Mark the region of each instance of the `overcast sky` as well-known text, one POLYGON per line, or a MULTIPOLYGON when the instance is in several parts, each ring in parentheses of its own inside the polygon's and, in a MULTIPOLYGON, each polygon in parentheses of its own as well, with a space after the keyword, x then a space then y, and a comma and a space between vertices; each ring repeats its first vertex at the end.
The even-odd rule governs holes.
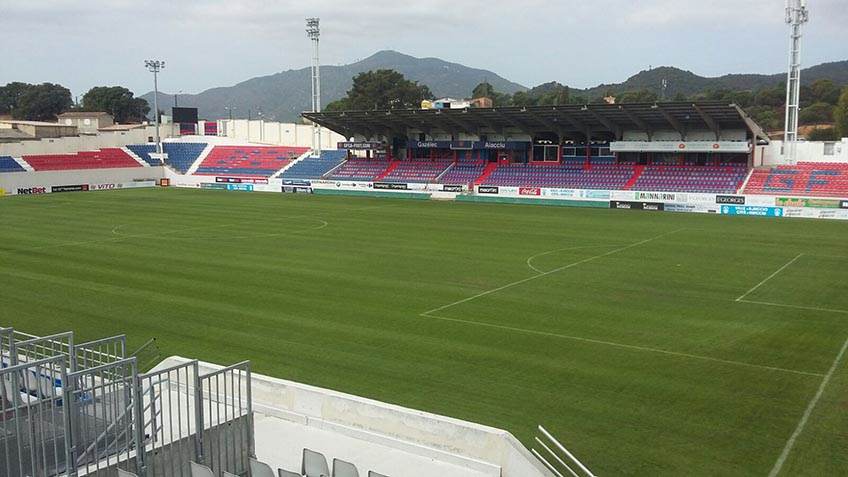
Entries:
MULTIPOLYGON (((158 58, 167 61, 160 82, 162 91, 196 93, 211 87, 230 85, 252 77, 308 66, 311 52, 304 31, 304 17, 320 16, 322 24, 322 64, 346 64, 368 56, 381 49, 391 49, 421 57, 434 57, 490 70, 528 87, 553 80, 579 88, 620 81, 649 66, 674 65, 707 77, 736 72, 776 73, 785 70, 789 28, 784 24, 783 0, 416 0, 0 0, 0 32, 3 44, 0 85, 12 81, 62 83, 78 95, 95 85, 125 85, 140 95, 152 89, 150 75, 143 69, 143 59, 158 58)), ((805 29, 803 60, 805 65, 848 59, 848 14, 845 0, 810 0, 811 20, 805 29)))

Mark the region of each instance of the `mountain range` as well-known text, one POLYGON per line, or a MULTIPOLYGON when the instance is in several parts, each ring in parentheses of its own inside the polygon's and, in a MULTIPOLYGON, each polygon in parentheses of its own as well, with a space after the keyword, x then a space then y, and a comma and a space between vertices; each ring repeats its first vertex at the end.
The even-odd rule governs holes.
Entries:
MULTIPOLYGON (((435 58, 418 58, 393 51, 382 51, 352 64, 337 66, 327 65, 321 67, 322 105, 344 96, 352 84, 354 75, 376 69, 395 69, 409 79, 427 85, 436 97, 467 97, 475 86, 484 81, 489 82, 498 92, 511 94, 529 89, 525 86, 508 80, 493 72, 469 67, 435 58)), ((250 79, 232 86, 212 88, 197 94, 181 94, 178 98, 181 106, 197 107, 201 118, 227 118, 231 110, 236 118, 257 118, 260 110, 263 118, 282 121, 297 121, 301 112, 309 109, 311 102, 309 67, 250 79)), ((692 72, 673 67, 663 66, 639 72, 621 83, 603 84, 587 89, 571 89, 576 94, 582 94, 589 98, 598 97, 608 92, 618 93, 646 89, 659 94, 663 78, 667 81, 666 97, 671 98, 680 93, 687 96, 716 89, 755 90, 785 82, 785 72, 771 75, 753 74, 732 74, 716 77, 703 77, 692 72)), ((848 84, 848 60, 822 64, 805 69, 801 75, 802 83, 808 84, 818 79, 830 79, 839 84, 848 84)), ((172 103, 174 95, 160 92, 159 97, 160 104, 167 105, 172 103)), ((153 92, 142 95, 152 106, 153 92)), ((558 84, 553 82, 538 86, 535 91, 558 84)))

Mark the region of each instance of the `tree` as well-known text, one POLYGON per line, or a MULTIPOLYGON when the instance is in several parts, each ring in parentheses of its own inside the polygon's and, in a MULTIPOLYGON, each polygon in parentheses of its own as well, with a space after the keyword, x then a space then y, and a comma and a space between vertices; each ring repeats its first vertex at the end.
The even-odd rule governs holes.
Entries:
POLYGON ((393 70, 382 69, 361 73, 353 79, 353 86, 347 93, 346 97, 328 104, 326 111, 355 110, 394 109, 419 108, 422 100, 434 98, 428 87, 406 79, 401 73, 393 70))
POLYGON ((484 81, 475 87, 472 92, 472 99, 484 98, 488 98, 493 99, 496 93, 493 86, 489 82, 484 81))
POLYGON ((38 85, 31 85, 25 89, 18 99, 17 104, 12 112, 14 119, 20 119, 42 121, 51 121, 55 120, 58 114, 69 109, 73 104, 70 90, 58 84, 46 83, 38 85))
POLYGON ((11 82, 0 88, 0 114, 11 114, 18 105, 20 98, 28 89, 33 87, 33 85, 20 82, 11 82))
POLYGON ((82 110, 87 111, 102 111, 111 114, 114 118, 116 122, 122 123, 143 121, 150 109, 147 101, 141 98, 135 98, 133 92, 123 87, 116 86, 110 87, 103 86, 92 88, 82 97, 82 110))
POLYGON ((617 103, 633 103, 656 102, 658 97, 657 94, 646 89, 644 89, 637 91, 630 91, 620 94, 617 98, 617 103))
POLYGON ((814 102, 820 102, 832 105, 837 104, 840 94, 840 88, 837 87, 832 80, 826 79, 819 79, 812 83, 809 88, 811 96, 811 100, 814 102))
POLYGON ((799 122, 804 125, 821 124, 830 123, 833 119, 833 113, 834 107, 826 103, 819 102, 811 104, 810 106, 801 109, 799 115, 799 122))
POLYGON ((845 87, 840 96, 834 112, 835 126, 840 137, 848 137, 848 87, 845 87))
POLYGON ((807 139, 810 141, 835 141, 839 139, 839 136, 835 128, 830 127, 828 128, 816 128, 811 131, 807 134, 807 139))

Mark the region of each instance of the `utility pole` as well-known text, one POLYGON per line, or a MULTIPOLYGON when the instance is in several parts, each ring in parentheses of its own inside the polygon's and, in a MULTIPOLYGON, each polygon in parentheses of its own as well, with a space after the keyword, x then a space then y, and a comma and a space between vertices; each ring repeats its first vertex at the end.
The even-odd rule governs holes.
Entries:
POLYGON ((160 137, 160 122, 158 104, 158 74, 165 66, 165 62, 157 60, 145 60, 145 65, 149 71, 153 73, 154 77, 154 108, 155 130, 156 151, 160 156, 162 153, 162 147, 160 137))
POLYGON ((801 63, 800 59, 801 37, 801 26, 809 21, 809 16, 806 0, 786 0, 786 23, 790 25, 791 33, 786 98, 785 127, 784 133, 783 154, 790 164, 797 163, 798 120, 800 97, 800 83, 801 63))
MULTIPOLYGON (((320 31, 320 18, 306 18, 306 30, 308 38, 313 42, 313 56, 311 66, 312 108, 312 112, 321 112, 320 73, 319 45, 320 31)), ((321 151, 321 130, 318 124, 313 122, 313 138, 312 136, 313 151, 315 155, 320 155, 321 151)))

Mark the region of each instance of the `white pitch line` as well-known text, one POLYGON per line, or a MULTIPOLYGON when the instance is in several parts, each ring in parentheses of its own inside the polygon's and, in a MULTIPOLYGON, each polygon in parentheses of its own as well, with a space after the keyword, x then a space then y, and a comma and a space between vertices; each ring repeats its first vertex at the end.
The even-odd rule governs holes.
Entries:
POLYGON ((648 352, 699 360, 752 368, 808 376, 823 377, 821 373, 810 372, 730 360, 648 347, 582 337, 529 329, 508 326, 476 321, 445 317, 433 315, 422 315, 423 317, 452 322, 474 325, 503 330, 550 337, 627 349, 635 351, 648 352))
POLYGON ((795 257, 781 267, 763 280, 752 288, 736 299, 735 301, 741 301, 750 294, 784 270, 805 254, 801 253, 795 257))
POLYGON ((844 314, 848 314, 848 310, 825 308, 821 307, 798 305, 776 303, 750 300, 745 299, 741 300, 737 299, 736 302, 747 303, 779 307, 783 307, 797 309, 816 311, 836 313, 844 314))
POLYGON ((536 275, 529 277, 492 289, 477 294, 437 308, 423 312, 420 316, 425 316, 460 304, 465 303, 490 294, 546 276, 561 271, 601 258, 656 240, 668 235, 684 230, 685 229, 681 228, 673 231, 664 233, 651 238, 647 239, 610 251, 571 263, 567 265, 545 272, 541 272, 536 275))
POLYGON ((821 383, 816 393, 808 405, 793 433, 788 440, 784 448, 771 471, 768 477, 775 477, 779 474, 797 439, 806 425, 812 412, 817 404, 843 356, 848 348, 848 339, 846 339, 827 373, 823 378, 821 383))
POLYGON ((577 246, 561 248, 551 250, 539 253, 528 258, 526 261, 527 266, 534 271, 538 273, 545 273, 544 271, 539 269, 532 265, 532 261, 537 258, 543 256, 562 251, 585 249, 594 248, 609 248, 621 245, 617 244, 612 245, 606 244, 608 245, 597 245, 577 246))

